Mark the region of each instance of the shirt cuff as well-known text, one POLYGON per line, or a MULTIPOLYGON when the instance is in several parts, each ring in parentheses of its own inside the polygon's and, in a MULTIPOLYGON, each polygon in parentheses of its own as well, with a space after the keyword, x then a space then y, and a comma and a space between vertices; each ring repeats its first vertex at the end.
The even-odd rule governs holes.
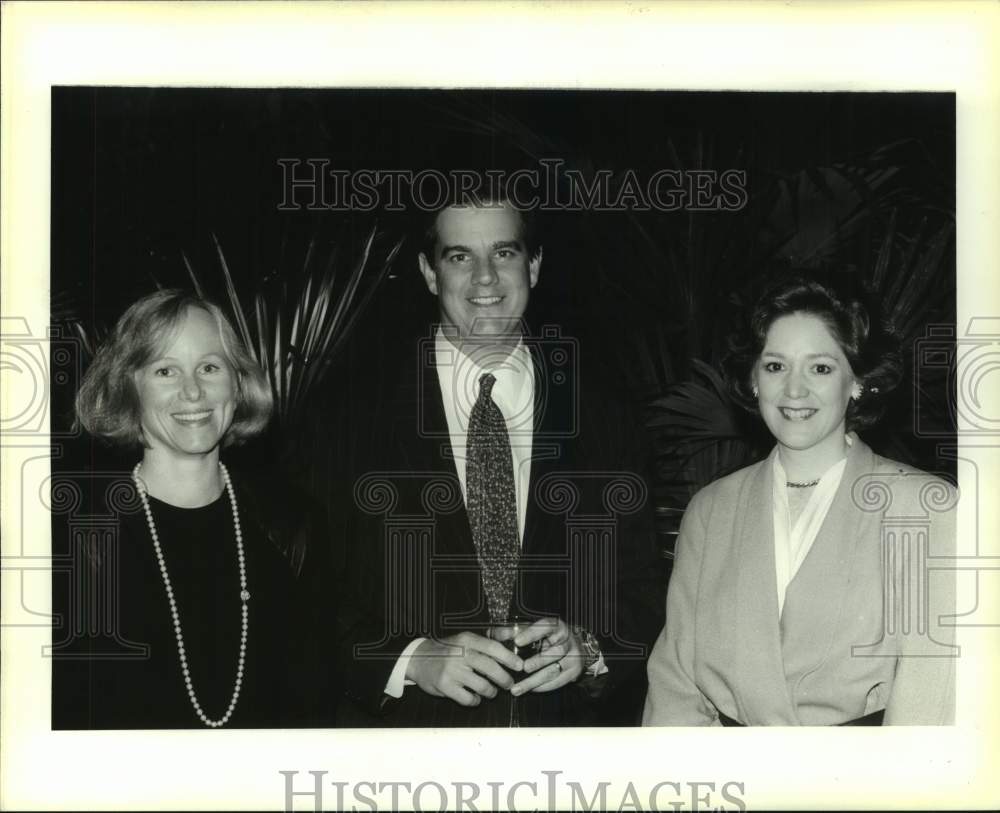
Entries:
POLYGON ((414 685, 414 681, 405 678, 406 670, 411 657, 419 645, 424 642, 427 638, 416 638, 403 651, 397 661, 384 689, 384 693, 394 698, 401 698, 406 686, 414 685))

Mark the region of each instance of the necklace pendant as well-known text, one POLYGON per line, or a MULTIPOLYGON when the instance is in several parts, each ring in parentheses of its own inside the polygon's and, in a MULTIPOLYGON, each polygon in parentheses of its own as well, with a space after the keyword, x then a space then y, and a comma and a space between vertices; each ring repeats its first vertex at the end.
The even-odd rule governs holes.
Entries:
POLYGON ((250 594, 248 590, 241 590, 240 597, 241 601, 246 602, 250 600, 250 594))

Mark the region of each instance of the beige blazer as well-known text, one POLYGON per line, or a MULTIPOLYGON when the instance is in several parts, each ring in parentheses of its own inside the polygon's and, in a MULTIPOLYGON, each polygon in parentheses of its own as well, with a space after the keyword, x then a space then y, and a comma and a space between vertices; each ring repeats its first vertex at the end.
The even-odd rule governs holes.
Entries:
POLYGON ((947 724, 953 721, 954 695, 954 572, 926 567, 937 557, 954 555, 956 491, 941 479, 878 456, 854 435, 840 487, 811 549, 789 586, 780 623, 776 597, 772 507, 772 467, 770 458, 712 483, 694 497, 682 521, 667 601, 666 623, 648 662, 649 688, 643 715, 643 725, 718 725, 718 711, 749 725, 834 725, 885 708, 885 724, 947 724))

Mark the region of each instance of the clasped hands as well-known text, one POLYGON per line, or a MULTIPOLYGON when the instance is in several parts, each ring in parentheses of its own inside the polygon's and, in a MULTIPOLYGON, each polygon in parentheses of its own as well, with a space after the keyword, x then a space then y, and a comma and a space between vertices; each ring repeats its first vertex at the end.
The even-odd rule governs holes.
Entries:
POLYGON ((417 647, 407 666, 406 677, 428 694, 449 698, 463 706, 473 707, 497 696, 499 689, 508 690, 515 696, 530 692, 549 692, 576 681, 584 671, 585 655, 579 639, 571 628, 560 618, 541 618, 517 634, 513 642, 522 651, 528 648, 536 651, 530 657, 522 658, 514 654, 498 640, 467 631, 439 639, 428 639, 417 647), (505 669, 526 674, 524 679, 517 681, 505 669))

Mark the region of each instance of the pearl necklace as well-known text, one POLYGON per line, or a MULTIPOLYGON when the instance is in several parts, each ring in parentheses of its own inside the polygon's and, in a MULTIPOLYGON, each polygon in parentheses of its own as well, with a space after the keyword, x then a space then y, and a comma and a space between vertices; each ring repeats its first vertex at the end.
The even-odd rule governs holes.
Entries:
POLYGON ((818 484, 821 478, 816 479, 808 482, 801 482, 786 481, 786 486, 793 488, 799 488, 799 489, 812 487, 818 484))
POLYGON ((232 508, 239 569, 241 610, 241 634, 237 672, 232 696, 225 714, 218 720, 211 720, 204 712, 195 694, 186 655, 180 619, 169 575, 145 488, 139 477, 141 462, 134 467, 132 475, 144 509, 170 608, 184 682, 191 703, 200 720, 208 727, 216 728, 224 726, 230 718, 237 704, 243 680, 248 632, 248 603, 250 596, 247 586, 243 543, 237 503, 231 480, 226 466, 220 462, 219 465, 232 508))

